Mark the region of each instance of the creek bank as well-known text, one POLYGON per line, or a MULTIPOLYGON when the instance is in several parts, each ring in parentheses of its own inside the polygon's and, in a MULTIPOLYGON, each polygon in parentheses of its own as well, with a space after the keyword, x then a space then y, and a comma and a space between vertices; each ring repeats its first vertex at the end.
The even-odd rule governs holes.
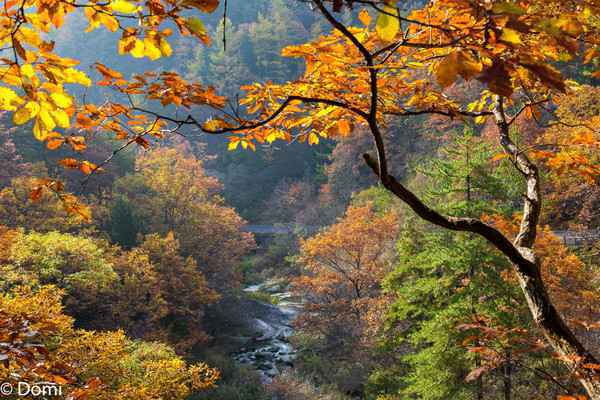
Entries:
POLYGON ((277 281, 268 281, 260 284, 249 286, 244 290, 250 297, 245 300, 248 312, 247 321, 250 329, 253 333, 249 339, 232 355, 234 360, 241 364, 250 365, 260 373, 263 382, 268 383, 284 369, 292 367, 297 352, 289 342, 289 338, 294 334, 293 322, 302 304, 289 293, 287 282, 277 281), (268 294, 273 301, 269 303, 265 301, 256 300, 256 293, 268 294))

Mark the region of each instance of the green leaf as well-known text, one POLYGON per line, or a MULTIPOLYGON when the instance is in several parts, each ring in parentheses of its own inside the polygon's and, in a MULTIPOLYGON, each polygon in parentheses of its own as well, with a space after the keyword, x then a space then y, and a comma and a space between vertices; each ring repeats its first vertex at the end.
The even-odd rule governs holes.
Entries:
POLYGON ((524 15, 527 11, 521 7, 517 4, 509 2, 502 2, 494 4, 492 8, 492 12, 496 14, 505 14, 524 15))
POLYGON ((400 22, 398 18, 397 19, 398 13, 397 9, 391 2, 387 2, 383 8, 383 12, 380 13, 377 19, 376 26, 376 31, 379 38, 384 41, 388 42, 394 40, 400 28, 400 22))
POLYGON ((196 17, 190 17, 185 19, 185 25, 188 30, 193 34, 198 37, 202 37, 206 36, 206 30, 204 25, 202 21, 196 17))

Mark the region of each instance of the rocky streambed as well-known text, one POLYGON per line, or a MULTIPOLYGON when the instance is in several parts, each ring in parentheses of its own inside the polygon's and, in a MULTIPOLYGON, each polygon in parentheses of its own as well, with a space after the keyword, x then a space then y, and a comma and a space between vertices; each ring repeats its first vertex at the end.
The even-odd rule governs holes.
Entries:
POLYGON ((261 284, 249 286, 244 290, 252 297, 256 298, 260 297, 251 295, 259 293, 266 294, 272 299, 272 303, 266 301, 252 300, 254 304, 252 317, 248 322, 254 335, 243 344, 233 356, 236 361, 242 364, 250 365, 258 370, 262 377, 264 382, 268 383, 284 369, 292 366, 297 352, 290 343, 289 339, 293 333, 292 323, 297 314, 301 304, 295 300, 286 289, 287 285, 280 282, 266 282, 261 284))

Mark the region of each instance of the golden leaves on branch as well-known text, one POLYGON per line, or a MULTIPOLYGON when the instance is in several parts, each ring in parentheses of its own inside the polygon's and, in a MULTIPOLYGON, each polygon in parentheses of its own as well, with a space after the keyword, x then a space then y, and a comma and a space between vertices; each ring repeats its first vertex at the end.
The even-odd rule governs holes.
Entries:
MULTIPOLYGON (((33 134, 40 141, 48 141, 47 148, 56 150, 65 141, 54 128, 71 129, 71 119, 78 110, 73 98, 65 89, 65 84, 77 84, 89 86, 91 81, 86 74, 74 68, 78 64, 78 60, 61 57, 54 53, 54 43, 44 40, 45 36, 53 28, 60 28, 65 17, 76 10, 77 6, 68 2, 33 0, 21 12, 18 2, 8 2, 0 19, 0 38, 3 46, 14 50, 14 59, 6 58, 0 70, 0 109, 14 112, 13 122, 19 126, 33 120, 33 134)), ((183 35, 194 35, 208 44, 208 38, 201 22, 197 17, 185 17, 180 14, 185 10, 196 9, 204 13, 213 12, 219 4, 219 0, 188 0, 179 2, 171 0, 150 0, 146 2, 123 0, 112 0, 105 3, 93 2, 82 7, 89 24, 87 32, 102 26, 113 32, 121 30, 122 34, 118 47, 121 54, 127 53, 138 58, 146 57, 152 60, 171 55, 173 50, 167 40, 173 30, 161 26, 171 21, 183 35)), ((111 76, 120 84, 122 77, 111 76)), ((105 75, 101 85, 109 82, 105 75)), ((88 120, 80 126, 91 126, 88 120)), ((81 116, 77 122, 83 122, 81 116)))
MULTIPOLYGON (((64 185, 61 181, 47 178, 36 179, 35 185, 31 190, 29 194, 29 200, 33 202, 41 201, 44 193, 46 192, 57 197, 61 202, 65 210, 70 214, 78 216, 82 220, 89 223, 92 219, 91 210, 89 206, 81 202, 79 198, 72 194, 64 192, 64 185)), ((82 166, 84 162, 80 163, 75 160, 62 161, 71 166, 75 163, 82 166)))
MULTIPOLYGON (((17 125, 32 124, 32 133, 37 140, 45 142, 47 149, 55 150, 67 145, 76 152, 83 152, 87 146, 85 137, 76 133, 66 136, 63 131, 74 128, 88 131, 103 130, 114 133, 115 137, 145 147, 149 146, 148 136, 159 138, 164 135, 164 121, 133 111, 133 105, 109 101, 101 105, 89 104, 77 104, 67 84, 91 86, 91 80, 84 72, 77 70, 78 60, 62 57, 54 52, 54 43, 46 39, 51 30, 61 28, 66 17, 81 7, 88 24, 86 31, 104 28, 112 32, 122 32, 118 47, 119 53, 152 60, 170 56, 173 51, 168 41, 174 28, 184 35, 193 35, 208 45, 209 37, 199 17, 189 15, 188 10, 196 10, 202 13, 215 12, 220 0, 115 0, 77 4, 60 1, 31 0, 24 9, 17 1, 8 1, 0 18, 0 43, 7 52, 0 69, 0 110, 11 111, 13 123, 17 125)), ((225 100, 215 94, 213 89, 188 82, 173 72, 135 77, 130 83, 122 74, 98 63, 96 69, 102 77, 97 85, 114 87, 124 94, 144 94, 151 100, 159 100, 163 106, 172 105, 188 107, 196 105, 224 106, 225 100)), ((73 197, 63 193, 62 185, 57 181, 49 181, 42 184, 31 193, 31 200, 40 200, 43 190, 48 190, 59 196, 67 209, 89 220, 89 212, 73 197)), ((66 169, 76 169, 86 175, 100 171, 94 163, 67 158, 59 162, 66 169)))
POLYGON ((469 80, 479 74, 483 70, 483 66, 482 62, 476 59, 470 52, 461 50, 453 51, 439 63, 435 72, 438 83, 444 88, 449 86, 456 81, 458 75, 462 76, 465 80, 469 80))

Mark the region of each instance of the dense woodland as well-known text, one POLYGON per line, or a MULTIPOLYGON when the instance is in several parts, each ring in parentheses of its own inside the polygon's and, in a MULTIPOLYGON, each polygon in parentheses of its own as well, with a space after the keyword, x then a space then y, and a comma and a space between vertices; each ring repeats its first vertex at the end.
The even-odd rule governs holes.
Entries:
MULTIPOLYGON (((597 1, 337 0, 121 0, 74 2, 63 0, 5 0, 0 23, 0 382, 51 382, 62 387, 65 399, 366 400, 600 399, 600 5, 597 1)), ((7 398, 41 398, 31 395, 3 394, 7 398)))

